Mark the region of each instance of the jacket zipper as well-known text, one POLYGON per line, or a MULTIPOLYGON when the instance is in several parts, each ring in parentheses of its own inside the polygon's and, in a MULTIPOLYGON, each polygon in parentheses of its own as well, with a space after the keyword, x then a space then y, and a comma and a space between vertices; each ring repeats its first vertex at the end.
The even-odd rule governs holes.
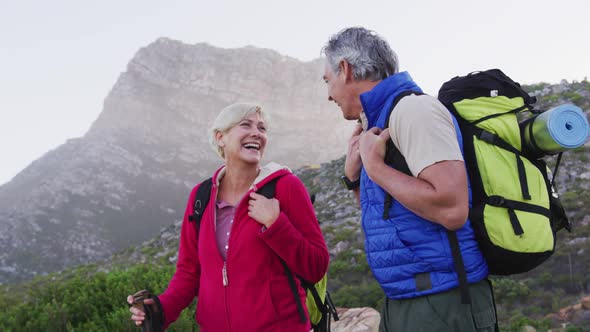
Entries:
MULTIPOLYGON (((227 268, 227 259, 229 256, 229 247, 226 253, 226 258, 224 261, 222 269, 222 282, 224 290, 225 305, 226 317, 227 326, 229 331, 231 331, 230 311, 228 297, 229 287, 228 289, 229 282, 227 268)), ((234 226, 233 222, 230 228, 230 235, 228 239, 228 246, 233 233, 234 226)), ((241 200, 236 208, 236 213, 240 205, 241 200)), ((236 219, 234 213, 234 219, 233 217, 234 223, 236 219)), ((216 215, 215 218, 216 221, 216 215)))
POLYGON ((225 306, 226 313, 227 331, 230 332, 231 332, 231 326, 229 309, 228 294, 228 288, 226 287, 224 287, 225 306))
MULTIPOLYGON (((229 289, 228 284, 229 286, 229 282, 227 270, 227 257, 229 257, 229 248, 226 253, 226 260, 224 260, 222 270, 222 281, 224 293, 225 303, 225 310, 227 326, 227 332, 231 332, 230 310, 229 305, 228 295, 229 289)), ((228 240, 228 245, 229 243, 229 238, 228 240)), ((231 238, 231 234, 230 232, 230 236, 231 238)), ((233 229, 233 224, 232 227, 233 229)))
MULTIPOLYGON (((229 313, 228 290, 229 281, 228 277, 227 268, 227 259, 229 256, 229 247, 226 253, 226 258, 224 261, 222 269, 222 283, 224 287, 225 308, 226 312, 226 319, 227 323, 228 331, 231 331, 230 317, 229 313)), ((228 246, 233 233, 233 222, 230 228, 230 236, 228 239, 228 246)), ((251 190, 256 191, 256 185, 253 185, 250 189, 245 196, 246 197, 251 190)), ((216 228, 216 213, 214 216, 214 231, 216 228)), ((236 213, 240 205, 241 200, 236 208, 236 213)), ((215 196, 215 199, 217 199, 217 190, 215 196)), ((234 222, 235 220, 235 213, 234 215, 234 222)))
POLYGON ((229 311, 228 290, 229 292, 228 286, 227 288, 228 284, 227 271, 226 262, 224 261, 223 267, 222 269, 223 285, 225 304, 225 311, 227 326, 227 331, 230 332, 231 328, 229 311))
POLYGON ((222 267, 222 272, 223 286, 226 287, 228 286, 228 282, 227 271, 226 261, 224 261, 223 268, 222 267))
MULTIPOLYGON (((224 287, 227 287, 228 285, 227 269, 226 260, 224 260, 222 270, 222 283, 224 287)), ((214 232, 216 232, 217 225, 216 221, 217 217, 216 208, 214 209, 213 226, 214 232)), ((217 197, 218 191, 217 193, 217 188, 216 186, 214 187, 215 191, 215 201, 217 201, 217 197)), ((229 244, 229 240, 228 238, 228 242, 229 244)), ((226 256, 227 258, 227 253, 226 256)))
MULTIPOLYGON (((222 270, 222 283, 224 287, 227 287, 229 283, 227 269, 227 259, 229 256, 229 249, 228 247, 226 254, 226 258, 223 265, 222 270)), ((228 239, 228 246, 230 242, 230 240, 234 231, 233 228, 233 223, 232 221, 232 225, 230 227, 230 235, 228 239)), ((250 190, 256 191, 256 187, 257 186, 253 185, 244 197, 247 197, 250 190)), ((236 208, 236 213, 243 199, 238 202, 238 204, 236 208)), ((214 223, 216 228, 216 214, 215 216, 214 223)), ((234 222, 235 220, 235 213, 234 216, 233 220, 234 222)))

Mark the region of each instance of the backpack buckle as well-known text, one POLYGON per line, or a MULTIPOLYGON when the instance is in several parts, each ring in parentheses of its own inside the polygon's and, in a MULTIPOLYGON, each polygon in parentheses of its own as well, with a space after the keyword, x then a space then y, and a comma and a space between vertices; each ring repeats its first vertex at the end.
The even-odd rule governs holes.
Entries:
POLYGON ((193 215, 192 213, 189 217, 189 221, 191 222, 195 221, 199 221, 201 217, 202 210, 202 205, 201 200, 199 200, 197 199, 194 204, 193 211, 193 215))
POLYGON ((504 197, 495 195, 493 196, 489 196, 487 200, 487 203, 492 206, 501 207, 505 204, 505 200, 504 197))

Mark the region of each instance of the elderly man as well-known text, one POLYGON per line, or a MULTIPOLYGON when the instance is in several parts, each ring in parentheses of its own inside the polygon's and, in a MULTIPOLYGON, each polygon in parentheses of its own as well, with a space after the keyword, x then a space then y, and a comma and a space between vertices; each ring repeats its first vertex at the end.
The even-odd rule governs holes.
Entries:
POLYGON ((366 239, 366 254, 370 269, 386 294, 379 331, 493 331, 497 329, 495 306, 486 263, 479 249, 468 218, 470 192, 462 152, 462 141, 456 121, 450 113, 436 98, 424 94, 407 72, 400 72, 397 57, 385 40, 374 32, 360 27, 344 29, 332 37, 323 48, 326 59, 324 79, 328 88, 328 99, 338 104, 345 119, 360 122, 349 140, 343 179, 347 188, 354 191, 362 210, 362 225, 366 239))

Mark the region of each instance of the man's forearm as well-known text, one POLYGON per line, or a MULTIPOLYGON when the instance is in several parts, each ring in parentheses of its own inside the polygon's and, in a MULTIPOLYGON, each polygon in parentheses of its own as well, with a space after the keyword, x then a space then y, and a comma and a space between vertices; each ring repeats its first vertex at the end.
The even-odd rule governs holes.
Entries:
POLYGON ((428 181, 407 175, 390 167, 384 163, 377 163, 368 167, 365 165, 369 177, 377 184, 408 209, 423 218, 442 225, 446 228, 453 230, 460 228, 467 219, 468 197, 466 193, 463 195, 462 190, 468 190, 457 185, 453 188, 450 184, 446 184, 438 189, 428 181))

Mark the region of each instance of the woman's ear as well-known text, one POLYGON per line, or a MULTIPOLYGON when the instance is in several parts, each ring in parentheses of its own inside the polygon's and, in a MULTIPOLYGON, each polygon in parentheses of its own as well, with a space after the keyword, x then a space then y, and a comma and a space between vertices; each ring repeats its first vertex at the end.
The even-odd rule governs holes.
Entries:
POLYGON ((223 140, 223 133, 221 131, 217 131, 215 135, 216 140, 219 147, 225 147, 225 142, 223 140))

